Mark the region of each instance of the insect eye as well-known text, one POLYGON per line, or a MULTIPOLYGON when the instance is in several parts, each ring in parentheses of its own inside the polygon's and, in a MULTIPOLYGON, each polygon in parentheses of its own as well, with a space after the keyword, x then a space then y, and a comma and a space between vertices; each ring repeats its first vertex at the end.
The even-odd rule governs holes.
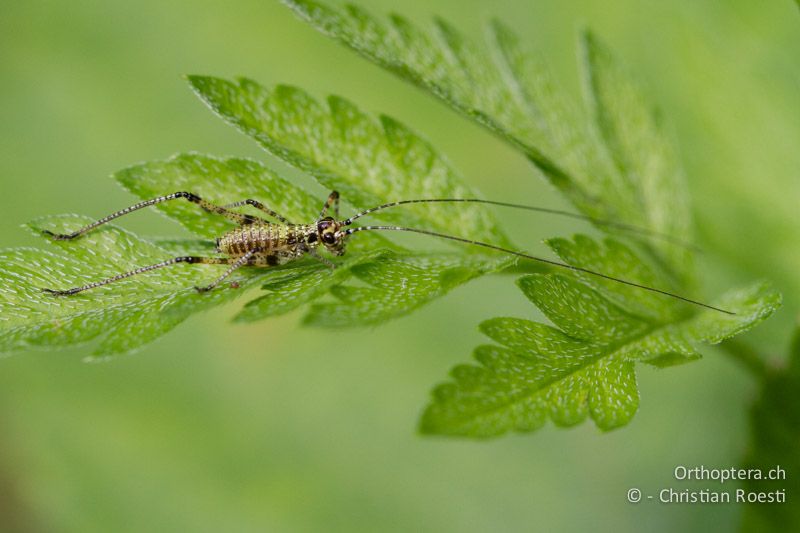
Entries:
POLYGON ((333 244, 335 241, 335 235, 332 233, 323 233, 322 238, 323 242, 327 244, 333 244))

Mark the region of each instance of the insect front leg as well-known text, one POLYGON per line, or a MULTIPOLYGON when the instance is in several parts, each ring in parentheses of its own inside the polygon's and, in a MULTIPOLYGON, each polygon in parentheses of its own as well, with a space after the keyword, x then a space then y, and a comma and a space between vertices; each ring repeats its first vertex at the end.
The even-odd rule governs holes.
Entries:
POLYGON ((316 249, 309 249, 308 254, 315 259, 328 267, 332 270, 335 270, 337 267, 337 265, 328 259, 319 254, 316 249))
POLYGON ((180 191, 169 195, 163 196, 140 202, 129 207, 113 213, 81 228, 71 233, 65 234, 58 234, 44 229, 45 234, 50 236, 55 240, 70 240, 78 237, 102 225, 122 216, 146 207, 181 198, 185 199, 197 205, 208 212, 220 215, 241 225, 250 224, 260 221, 267 222, 259 217, 237 213, 211 203, 190 192, 180 191))
POLYGON ((151 265, 139 268, 96 282, 82 286, 64 290, 60 290, 44 288, 42 291, 56 296, 64 296, 73 295, 91 289, 107 285, 120 280, 151 271, 179 263, 200 264, 228 264, 231 260, 227 258, 212 258, 192 256, 181 256, 164 261, 151 265))
POLYGON ((324 204, 319 217, 321 219, 325 217, 329 208, 333 206, 335 217, 338 221, 339 215, 339 204, 340 196, 337 191, 332 191, 324 204))

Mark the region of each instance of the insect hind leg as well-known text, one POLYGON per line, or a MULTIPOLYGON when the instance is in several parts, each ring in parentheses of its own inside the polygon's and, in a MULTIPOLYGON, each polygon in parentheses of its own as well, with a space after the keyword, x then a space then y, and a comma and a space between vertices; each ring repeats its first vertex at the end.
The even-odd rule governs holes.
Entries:
POLYGON ((181 198, 197 205, 208 212, 220 215, 241 225, 250 224, 263 220, 255 216, 242 214, 231 211, 221 206, 216 205, 203 199, 194 193, 184 191, 180 191, 164 196, 158 197, 143 201, 121 210, 115 212, 83 227, 71 233, 63 234, 58 234, 48 230, 43 230, 44 234, 49 236, 55 240, 72 240, 90 231, 115 219, 143 208, 181 198))
POLYGON ((139 268, 96 282, 91 283, 83 286, 62 290, 43 288, 42 291, 55 296, 67 296, 103 286, 140 274, 180 263, 199 264, 229 264, 231 259, 225 258, 214 258, 191 256, 182 256, 173 258, 151 265, 139 268))

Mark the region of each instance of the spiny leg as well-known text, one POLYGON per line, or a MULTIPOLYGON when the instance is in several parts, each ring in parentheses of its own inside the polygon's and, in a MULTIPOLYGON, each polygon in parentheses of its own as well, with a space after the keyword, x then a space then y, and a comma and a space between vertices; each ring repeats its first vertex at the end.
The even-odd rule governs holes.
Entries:
POLYGON ((229 204, 224 205, 223 208, 227 209, 231 208, 240 207, 246 205, 250 205, 266 213, 273 218, 285 224, 292 224, 286 218, 257 201, 252 199, 246 199, 241 201, 240 201, 229 204))
POLYGON ((143 273, 179 263, 200 264, 229 264, 231 259, 225 258, 212 258, 192 256, 182 256, 169 259, 156 264, 143 267, 108 278, 104 280, 65 290, 43 289, 41 291, 58 296, 64 296, 71 295, 91 289, 107 285, 117 281, 143 273))
POLYGON ((140 202, 134 205, 111 214, 68 234, 56 234, 48 230, 44 230, 44 233, 50 236, 55 240, 70 240, 78 237, 110 221, 127 214, 149 206, 180 198, 184 198, 189 201, 196 204, 206 211, 220 215, 241 225, 254 223, 258 221, 263 221, 260 218, 233 212, 209 202, 192 193, 183 191, 180 191, 169 195, 163 196, 140 202))
POLYGON ((229 261, 230 267, 219 277, 209 285, 203 287, 195 286, 195 289, 199 292, 206 292, 212 290, 239 268, 249 263, 250 260, 256 252, 255 250, 251 250, 246 253, 232 262, 229 261))
POLYGON ((322 208, 319 218, 321 219, 325 217, 327 212, 329 208, 333 205, 335 217, 338 221, 339 215, 339 201, 340 197, 338 191, 332 191, 329 196, 322 208))

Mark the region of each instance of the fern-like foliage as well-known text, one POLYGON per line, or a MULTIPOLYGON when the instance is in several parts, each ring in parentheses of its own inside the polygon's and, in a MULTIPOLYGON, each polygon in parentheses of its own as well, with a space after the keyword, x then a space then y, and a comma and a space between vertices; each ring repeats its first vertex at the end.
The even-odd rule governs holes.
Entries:
MULTIPOLYGON (((53 298, 39 290, 79 285, 177 255, 214 255, 212 241, 232 226, 189 205, 171 201, 157 208, 197 236, 191 239, 144 239, 109 224, 73 242, 48 242, 48 250, 30 248, 0 251, 0 352, 97 342, 96 356, 130 352, 171 329, 192 314, 229 301, 255 287, 263 291, 245 305, 235 320, 253 321, 311 304, 305 323, 333 327, 379 323, 407 313, 475 277, 509 267, 515 260, 462 246, 445 253, 414 253, 370 232, 357 234, 334 272, 313 261, 300 261, 273 269, 241 269, 229 287, 199 295, 192 288, 216 277, 223 267, 180 266, 155 271, 68 298, 53 298)), ((316 26, 375 61, 428 90, 514 145, 585 215, 631 224, 684 242, 691 239, 690 210, 678 159, 642 92, 604 46, 588 33, 581 40, 586 98, 583 106, 565 101, 539 59, 523 51, 511 30, 497 22, 490 24, 485 45, 476 44, 442 21, 426 32, 397 15, 384 22, 355 7, 331 8, 311 0, 286 0, 291 7, 316 26)), ((638 395, 633 367, 636 360, 663 367, 696 359, 699 344, 719 342, 764 320, 779 305, 780 296, 763 284, 729 292, 716 303, 737 313, 731 316, 690 306, 656 294, 564 270, 523 277, 518 286, 554 324, 546 325, 510 317, 485 321, 481 329, 497 343, 476 349, 479 365, 457 367, 453 382, 438 387, 420 425, 425 432, 482 437, 539 428, 548 418, 560 425, 573 425, 590 416, 602 430, 625 425, 637 409, 638 395)), ((251 80, 189 76, 191 87, 217 114, 283 160, 314 177, 326 190, 338 189, 352 210, 401 199, 476 196, 442 155, 416 133, 390 117, 373 118, 345 99, 332 96, 323 104, 296 87, 264 87, 251 80)), ((135 166, 116 174, 116 180, 141 200, 185 189, 219 205, 254 197, 294 222, 312 222, 322 201, 284 180, 257 161, 189 154, 135 166)), ((626 237, 628 244, 610 238, 600 243, 585 236, 548 241, 553 251, 568 264, 646 285, 690 294, 694 276, 690 251, 665 240, 626 237)), ((513 247, 488 210, 476 204, 451 207, 427 204, 376 212, 381 220, 513 247)), ((72 231, 88 221, 87 217, 63 216, 38 219, 29 226, 35 233, 72 231)))
MULTIPOLYGON (((426 433, 479 437, 493 437, 510 431, 526 432, 538 429, 549 419, 559 426, 572 426, 590 417, 602 431, 626 425, 637 411, 639 396, 634 367, 637 361, 663 367, 699 359, 698 347, 703 344, 715 344, 750 328, 770 315, 780 304, 780 295, 763 283, 722 295, 716 304, 737 313, 732 316, 709 310, 696 313, 681 304, 663 301, 660 296, 635 297, 636 305, 627 305, 628 295, 619 296, 589 279, 582 280, 572 275, 556 273, 525 276, 518 281, 519 288, 547 317, 554 326, 519 318, 496 318, 481 323, 481 331, 498 344, 478 346, 473 355, 479 364, 457 366, 451 373, 453 381, 437 387, 421 421, 421 430, 426 433)), ((627 247, 610 239, 603 244, 579 236, 575 242, 557 241, 550 243, 552 249, 573 264, 604 266, 607 271, 627 262, 632 268, 632 280, 643 282, 654 278, 653 272, 643 263, 629 264, 633 257, 627 247)))
MULTIPOLYGON (((144 275, 133 281, 120 282, 113 287, 100 288, 93 293, 69 298, 56 299, 42 292, 42 288, 63 288, 80 285, 129 270, 135 265, 153 264, 173 256, 164 249, 117 227, 110 226, 74 243, 53 243, 49 250, 33 248, 19 248, 0 251, 0 352, 13 352, 28 348, 68 346, 98 340, 95 355, 106 355, 129 352, 167 332, 192 314, 229 301, 241 292, 231 290, 214 292, 203 298, 191 286, 201 285, 220 273, 213 268, 162 270, 156 275, 144 275)), ((28 226, 37 233, 45 230, 65 232, 92 220, 86 217, 66 215, 41 218, 28 226)), ((264 272, 239 279, 243 289, 255 285, 261 277, 275 275, 264 272)))
MULTIPOLYGON (((617 220, 686 240, 690 239, 691 218, 680 167, 660 124, 637 86, 614 61, 607 48, 587 32, 581 40, 583 75, 587 105, 583 107, 566 100, 540 58, 522 48, 516 35, 498 20, 487 26, 485 43, 475 43, 443 20, 437 19, 431 29, 421 29, 396 13, 384 20, 351 3, 338 9, 314 0, 284 0, 289 7, 317 28, 385 68, 423 88, 520 149, 579 210, 596 218, 617 220)), ((647 251, 666 264, 670 272, 688 282, 693 264, 687 250, 661 243, 643 243, 647 251)))
MULTIPOLYGON (((179 265, 141 275, 74 296, 59 299, 41 292, 42 288, 70 288, 180 255, 214 256, 213 240, 233 227, 227 220, 203 212, 193 205, 176 201, 157 205, 157 209, 196 235, 198 239, 146 239, 109 224, 73 241, 47 243, 48 249, 27 248, 3 251, 0 257, 0 354, 38 347, 57 347, 96 341, 95 357, 131 352, 163 334, 194 313, 228 302, 260 285, 264 293, 247 303, 235 319, 251 321, 288 312, 330 294, 331 301, 312 307, 307 323, 340 326, 378 323, 405 314, 470 279, 513 263, 509 258, 467 253, 427 253, 409 252, 374 233, 361 233, 351 239, 347 254, 333 271, 315 261, 297 261, 272 270, 242 268, 233 279, 239 287, 227 286, 208 294, 197 294, 192 287, 210 282, 225 268, 219 266, 179 265), (361 287, 350 287, 343 284, 352 277, 359 280, 361 287), (337 311, 339 319, 327 317, 327 311, 337 311), (369 297, 368 301, 354 297, 357 293, 369 297)), ((385 116, 378 122, 339 97, 329 99, 332 113, 325 124, 318 103, 298 89, 279 87, 272 92, 246 80, 239 85, 254 93, 274 95, 267 114, 260 104, 237 116, 244 123, 260 125, 271 133, 259 136, 287 149, 277 152, 292 163, 300 163, 330 189, 338 188, 351 206, 366 207, 398 199, 428 197, 475 197, 456 173, 434 149, 406 127, 385 116)), ((259 199, 293 222, 313 222, 323 201, 293 185, 257 161, 189 153, 132 167, 114 174, 118 183, 142 200, 186 189, 220 206, 248 198, 259 199)), ((507 243, 491 214, 480 206, 471 206, 467 210, 439 208, 386 211, 384 220, 507 243)), ((62 216, 37 220, 28 226, 41 237, 43 231, 69 232, 90 221, 88 217, 62 216)), ((215 89, 234 85, 213 78, 191 77, 193 87, 211 102, 215 89)))
MULTIPOLYGON (((465 185, 456 171, 428 142, 394 119, 382 115, 377 121, 343 98, 331 96, 323 105, 298 88, 283 85, 268 89, 251 80, 241 78, 235 82, 207 76, 190 76, 189 80, 194 90, 216 113, 256 141, 267 150, 314 177, 325 188, 339 190, 351 205, 359 209, 369 208, 391 199, 436 198, 448 197, 473 198, 478 195, 465 185)), ((338 327, 379 323, 407 312, 445 293, 458 284, 485 273, 500 269, 514 262, 506 258, 488 260, 485 256, 477 260, 464 258, 462 253, 475 251, 461 246, 462 256, 415 257, 362 265, 351 273, 369 288, 339 285, 330 291, 337 302, 315 305, 305 320, 308 324, 338 327)), ((376 217, 387 222, 428 228, 452 235, 468 235, 476 239, 508 246, 509 241, 485 208, 474 204, 465 209, 424 204, 376 213, 376 217)), ((274 302, 285 298, 275 292, 249 304, 238 320, 249 321, 271 314, 274 302)), ((313 279, 297 279, 286 285, 270 287, 283 295, 297 291, 318 295, 330 288, 329 284, 318 289, 301 287, 305 282, 315 286, 313 279)))
MULTIPOLYGON (((261 146, 293 165, 309 173, 328 190, 338 190, 349 204, 358 209, 370 208, 390 199, 437 198, 450 196, 462 198, 475 197, 477 193, 464 185, 461 177, 430 144, 401 123, 387 116, 381 116, 376 120, 342 97, 330 97, 322 104, 300 89, 283 85, 268 89, 251 80, 242 78, 235 82, 207 76, 189 76, 189 82, 198 95, 220 116, 257 141, 261 146)), ((376 213, 376 217, 386 221, 427 227, 450 234, 467 234, 479 239, 509 244, 497 224, 484 207, 472 204, 463 209, 443 208, 426 204, 376 213)))
MULTIPOLYGON (((581 37, 581 72, 584 85, 584 105, 567 102, 539 58, 523 50, 512 31, 496 20, 488 26, 484 43, 473 42, 441 19, 425 30, 395 14, 383 20, 356 6, 333 7, 315 0, 284 0, 287 5, 313 26, 373 61, 426 90, 515 146, 582 212, 593 217, 618 220, 684 241, 690 240, 692 227, 688 197, 679 161, 660 120, 639 87, 600 41, 587 31, 581 37)), ((521 278, 519 286, 556 327, 515 318, 498 318, 482 323, 481 330, 499 344, 477 348, 475 356, 480 366, 459 366, 452 371, 453 381, 437 388, 421 422, 422 432, 477 437, 495 436, 510 431, 533 431, 549 419, 562 426, 574 425, 589 416, 605 431, 628 423, 639 403, 633 363, 639 360, 662 367, 699 358, 698 344, 713 344, 748 329, 771 314, 780 304, 780 295, 762 283, 721 296, 719 305, 738 313, 734 316, 693 308, 652 293, 587 276, 561 272, 521 278)), ((600 243, 578 235, 574 240, 552 239, 549 246, 567 263, 650 286, 688 293, 695 284, 690 250, 665 241, 639 240, 635 249, 613 239, 600 243)))
MULTIPOLYGON (((0 258, 0 353, 30 348, 66 346, 96 340, 95 355, 100 356, 130 352, 167 332, 192 314, 230 301, 263 281, 297 276, 313 268, 321 279, 330 279, 331 275, 317 264, 290 264, 275 270, 242 270, 236 279, 241 287, 198 294, 192 286, 203 285, 222 272, 220 266, 173 267, 142 275, 85 293, 66 298, 56 298, 42 292, 41 288, 66 288, 80 285, 179 255, 213 255, 213 240, 148 240, 109 224, 74 241, 48 242, 48 249, 27 248, 4 250, 0 258)), ((260 190, 277 190, 282 198, 281 207, 288 216, 299 216, 320 209, 318 200, 281 179, 257 162, 239 159, 221 159, 195 154, 186 154, 161 162, 146 163, 120 172, 116 177, 127 187, 145 197, 153 197, 167 190, 192 190, 215 197, 221 202, 249 196, 260 190)), ((209 239, 231 227, 225 223, 184 204, 163 205, 163 210, 198 235, 209 239)), ((91 221, 88 217, 66 215, 40 218, 27 226, 39 237, 45 229, 57 233, 69 232, 91 221)), ((358 253, 351 261, 360 259, 358 253)))

